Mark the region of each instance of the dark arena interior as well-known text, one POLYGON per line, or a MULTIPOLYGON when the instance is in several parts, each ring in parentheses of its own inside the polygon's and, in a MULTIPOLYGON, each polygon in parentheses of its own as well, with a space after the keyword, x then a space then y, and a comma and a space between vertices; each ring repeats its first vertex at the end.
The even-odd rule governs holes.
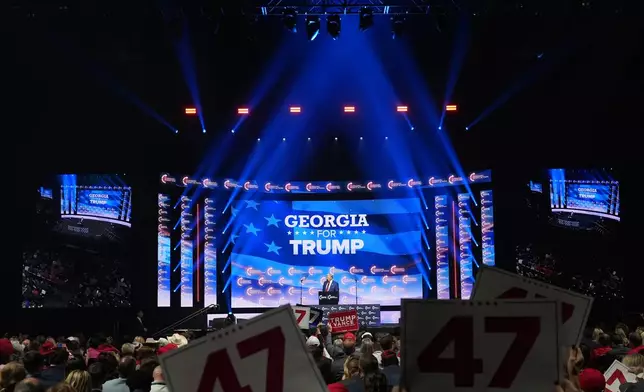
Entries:
MULTIPOLYGON (((592 351, 617 335, 627 339, 644 331, 643 260, 632 249, 644 218, 635 187, 643 166, 638 134, 642 126, 644 8, 635 0, 530 0, 242 0, 138 2, 88 0, 84 2, 11 2, 0 6, 4 26, 13 32, 6 56, 7 134, 16 139, 6 145, 13 153, 12 234, 6 242, 0 285, 3 311, 0 330, 13 343, 30 339, 42 353, 46 337, 91 337, 120 344, 140 336, 153 340, 162 359, 159 338, 181 332, 188 340, 246 323, 260 329, 252 319, 283 305, 301 305, 312 318, 303 332, 336 361, 321 332, 336 312, 357 312, 357 345, 375 344, 384 354, 391 335, 409 386, 436 385, 452 390, 439 376, 418 376, 405 359, 405 338, 416 336, 404 317, 414 305, 484 300, 483 270, 504 270, 515 279, 593 300, 578 328, 603 331, 581 349, 592 347, 585 368, 606 373, 613 360, 629 363, 625 358, 592 351)), ((175 377, 177 355, 161 362, 171 388, 191 388, 175 377)), ((366 363, 359 374, 370 392, 372 375, 366 363)), ((438 309, 426 312, 429 325, 440 318, 438 309)), ((317 363, 326 385, 336 381, 317 363)), ((526 293, 520 300, 539 302, 526 293)))

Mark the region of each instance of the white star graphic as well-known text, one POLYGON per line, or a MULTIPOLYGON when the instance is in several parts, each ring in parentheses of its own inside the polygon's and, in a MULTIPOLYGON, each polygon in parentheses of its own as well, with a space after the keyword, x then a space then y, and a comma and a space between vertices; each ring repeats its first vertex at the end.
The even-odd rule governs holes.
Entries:
POLYGON ((363 229, 362 234, 365 234, 367 232, 364 230, 363 229))
POLYGON ((288 231, 287 234, 290 235, 293 233, 290 231, 288 231))
POLYGON ((340 229, 339 234, 343 234, 343 231, 341 230, 340 229))
POLYGON ((314 231, 310 231, 310 234, 313 235, 314 233, 314 231))
POLYGON ((354 234, 358 235, 356 234, 360 233, 356 230, 354 232, 354 234))
POLYGON ((296 230, 295 235, 299 235, 299 231, 297 231, 296 230))

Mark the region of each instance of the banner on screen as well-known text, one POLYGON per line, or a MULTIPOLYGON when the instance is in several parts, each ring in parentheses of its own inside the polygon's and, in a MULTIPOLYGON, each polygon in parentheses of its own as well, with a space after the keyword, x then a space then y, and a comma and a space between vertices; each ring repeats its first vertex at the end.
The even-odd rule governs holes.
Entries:
POLYGON ((323 201, 266 201, 244 200, 236 202, 231 209, 232 227, 230 238, 233 248, 231 255, 232 265, 232 307, 271 307, 287 303, 318 304, 318 294, 328 273, 339 285, 341 304, 376 303, 383 305, 398 305, 401 298, 422 298, 422 282, 417 263, 422 263, 421 248, 420 201, 415 198, 398 199, 323 201))

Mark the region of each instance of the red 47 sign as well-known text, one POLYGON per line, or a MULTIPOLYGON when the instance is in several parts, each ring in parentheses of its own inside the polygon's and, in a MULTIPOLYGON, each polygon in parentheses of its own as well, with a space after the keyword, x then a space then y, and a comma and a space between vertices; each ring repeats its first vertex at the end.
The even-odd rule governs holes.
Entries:
POLYGON ((619 387, 623 384, 629 382, 636 382, 636 375, 630 372, 628 368, 624 364, 619 361, 615 360, 609 368, 604 374, 606 382, 606 386, 605 391, 610 392, 619 392, 619 387))
POLYGON ((580 342, 585 325, 593 303, 593 298, 589 297, 567 290, 495 268, 487 267, 482 267, 477 275, 475 286, 472 295, 472 300, 515 299, 534 299, 545 298, 559 302, 561 309, 561 318, 560 340, 563 345, 576 345, 580 342))
POLYGON ((309 307, 299 306, 292 306, 295 318, 296 323, 300 329, 308 329, 309 327, 311 313, 311 309, 309 307))
POLYGON ((253 319, 246 324, 233 326, 190 343, 188 346, 160 357, 169 389, 173 391, 218 392, 267 392, 310 391, 320 392, 327 391, 326 386, 305 346, 301 333, 297 327, 292 308, 288 306, 283 306, 253 319))
POLYGON ((402 352, 403 378, 409 391, 437 390, 442 392, 457 391, 507 391, 538 392, 551 390, 559 375, 558 307, 555 301, 520 300, 515 301, 503 300, 494 302, 460 301, 444 301, 402 300, 402 352))

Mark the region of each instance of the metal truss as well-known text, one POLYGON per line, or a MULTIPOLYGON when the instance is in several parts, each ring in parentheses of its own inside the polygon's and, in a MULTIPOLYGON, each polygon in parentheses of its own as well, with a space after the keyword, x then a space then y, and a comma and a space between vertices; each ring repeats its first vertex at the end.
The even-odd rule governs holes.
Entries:
POLYGON ((258 1, 253 4, 246 3, 246 9, 253 9, 254 14, 268 16, 282 16, 285 10, 293 10, 299 14, 304 15, 350 14, 359 14, 362 8, 366 7, 370 9, 374 15, 401 15, 428 14, 433 11, 433 7, 425 0, 268 0, 263 2, 258 1))

